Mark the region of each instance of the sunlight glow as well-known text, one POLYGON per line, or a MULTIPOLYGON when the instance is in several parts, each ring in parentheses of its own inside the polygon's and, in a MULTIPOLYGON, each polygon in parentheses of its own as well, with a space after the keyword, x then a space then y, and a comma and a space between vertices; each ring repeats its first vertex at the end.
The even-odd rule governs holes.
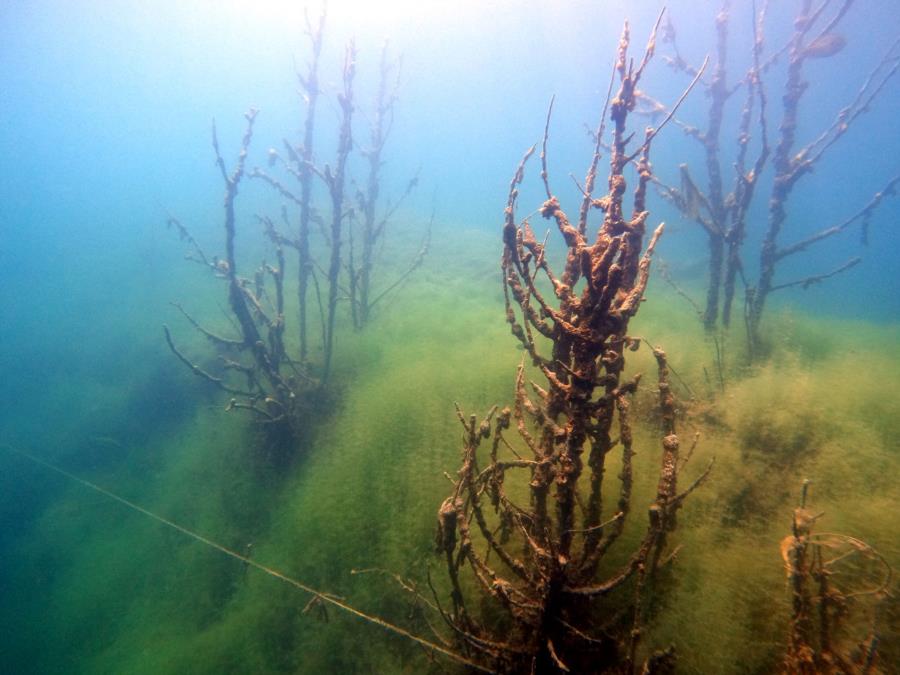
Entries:
MULTIPOLYGON (((332 0, 326 3, 327 22, 336 32, 355 35, 361 38, 390 35, 400 38, 403 33, 418 32, 427 27, 432 30, 438 29, 443 22, 475 21, 479 12, 487 9, 515 5, 511 0, 494 3, 486 3, 475 0, 332 0)), ((303 3, 290 0, 232 0, 224 4, 234 20, 244 23, 248 21, 271 23, 296 27, 304 25, 304 13, 308 11, 311 19, 315 19, 324 5, 320 2, 303 3)))

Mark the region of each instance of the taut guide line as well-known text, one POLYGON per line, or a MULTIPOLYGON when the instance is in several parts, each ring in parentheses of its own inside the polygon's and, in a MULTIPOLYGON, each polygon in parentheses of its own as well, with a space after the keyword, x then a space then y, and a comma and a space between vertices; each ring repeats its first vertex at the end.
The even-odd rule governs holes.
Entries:
POLYGON ((238 560, 298 589, 316 597, 321 601, 395 634, 413 641, 425 648, 481 672, 496 675, 494 671, 472 661, 436 643, 416 635, 379 617, 367 614, 323 591, 318 590, 275 569, 268 567, 201 535, 111 492, 106 489, 67 471, 53 464, 7 444, 0 444, 1 448, 65 477, 87 488, 103 495, 129 508, 171 528, 226 555, 238 560))

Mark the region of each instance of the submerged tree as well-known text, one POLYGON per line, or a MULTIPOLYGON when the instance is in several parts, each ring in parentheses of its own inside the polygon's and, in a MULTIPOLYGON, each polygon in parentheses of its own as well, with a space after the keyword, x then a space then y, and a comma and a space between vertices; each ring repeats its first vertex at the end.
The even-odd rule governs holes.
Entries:
MULTIPOLYGON (((864 81, 854 99, 841 109, 835 119, 798 148, 797 132, 800 107, 810 83, 803 78, 807 60, 832 57, 845 47, 845 39, 836 31, 855 0, 826 1, 813 5, 812 0, 800 0, 792 34, 787 44, 766 56, 764 34, 769 2, 764 2, 757 14, 754 2, 752 21, 753 40, 748 70, 735 83, 728 82, 729 30, 733 3, 725 0, 715 20, 716 34, 715 56, 710 76, 700 80, 710 102, 705 126, 676 119, 688 137, 700 143, 705 159, 705 188, 701 188, 688 164, 681 164, 679 187, 658 183, 661 194, 672 202, 686 218, 699 224, 707 235, 709 254, 706 301, 700 312, 705 326, 709 331, 730 326, 737 281, 745 284, 744 313, 751 357, 759 349, 761 338, 760 325, 769 296, 776 291, 796 287, 806 288, 856 266, 861 259, 854 256, 836 268, 802 278, 780 282, 774 278, 781 262, 859 223, 865 243, 870 219, 884 197, 896 194, 900 175, 889 178, 868 203, 840 222, 788 244, 781 241, 789 229, 788 202, 799 180, 819 166, 827 154, 884 90, 900 66, 900 41, 896 41, 864 81), (777 136, 771 144, 772 116, 765 86, 780 61, 784 62, 784 85, 777 136), (748 263, 742 251, 748 230, 762 234, 755 282, 746 269, 748 263), (768 221, 765 227, 748 222, 748 214, 755 196, 767 191, 768 221), (723 157, 722 127, 737 129, 732 157, 723 157), (764 191, 759 180, 769 166, 773 172, 771 187, 764 191), (743 104, 738 109, 728 105, 736 94, 743 94, 743 104), (732 179, 728 178, 725 162, 733 167, 732 179)), ((697 72, 680 53, 674 26, 668 21, 663 36, 673 52, 666 59, 672 68, 693 77, 697 72)), ((663 104, 641 95, 653 114, 667 112, 663 104)))
POLYGON ((311 294, 318 305, 321 323, 322 365, 319 371, 321 381, 326 383, 331 374, 339 303, 349 300, 351 320, 355 328, 362 328, 368 321, 373 307, 420 266, 427 251, 429 236, 425 237, 419 251, 400 278, 372 297, 372 276, 378 247, 383 244, 386 226, 418 182, 417 176, 410 180, 400 198, 378 212, 384 161, 384 149, 392 127, 398 81, 391 76, 398 68, 388 57, 387 46, 382 50, 377 91, 370 133, 370 147, 360 152, 367 160, 368 170, 365 190, 356 190, 355 201, 348 193, 351 186, 351 155, 357 144, 354 139, 354 84, 357 52, 353 42, 346 49, 342 77, 342 87, 337 96, 340 113, 337 147, 333 164, 318 165, 314 151, 317 104, 321 93, 318 70, 325 16, 324 12, 315 28, 308 19, 306 32, 310 39, 312 55, 305 74, 297 74, 306 108, 303 139, 299 143, 283 140, 284 154, 269 149, 269 164, 278 166, 299 185, 299 189, 259 168, 252 169, 251 176, 267 182, 290 204, 299 208, 298 224, 294 227, 288 207, 282 209, 282 224, 277 227, 269 217, 264 218, 266 235, 276 247, 291 247, 298 251, 298 291, 300 362, 308 363, 310 349, 309 308, 311 294), (327 208, 315 207, 315 180, 323 185, 327 194, 327 208), (319 255, 311 244, 314 224, 324 244, 319 255))
POLYGON ((353 212, 349 232, 348 272, 349 280, 349 297, 354 328, 360 329, 368 324, 373 308, 421 265, 427 252, 430 235, 430 226, 419 250, 406 270, 394 282, 373 296, 372 284, 378 248, 383 243, 387 226, 394 215, 418 184, 418 174, 411 179, 398 199, 385 205, 382 214, 378 212, 385 147, 393 127, 394 113, 400 74, 400 62, 389 59, 387 41, 380 54, 379 81, 372 114, 369 145, 362 153, 368 165, 365 189, 357 189, 356 200, 360 214, 359 219, 353 212), (353 249, 358 246, 358 253, 353 249))
POLYGON ((355 74, 356 47, 351 43, 346 50, 343 74, 343 91, 338 97, 341 110, 341 119, 336 160, 334 171, 327 165, 322 173, 331 201, 331 221, 329 233, 330 257, 328 269, 328 296, 325 322, 323 326, 323 356, 322 379, 327 380, 330 374, 333 356, 335 323, 339 289, 339 281, 342 260, 341 251, 345 213, 344 193, 348 158, 352 147, 353 81, 355 74))
MULTIPOLYGON (((626 23, 585 181, 577 222, 571 222, 550 187, 546 156, 550 119, 549 111, 541 151, 541 176, 547 199, 539 209, 542 216, 555 222, 567 249, 563 274, 551 271, 545 244, 537 240, 527 219, 517 223, 516 204, 526 162, 536 148, 529 149, 511 181, 504 224, 502 265, 507 321, 544 383, 529 382, 524 363, 517 371, 513 408, 493 409, 481 421, 457 411, 464 430, 463 462, 453 492, 440 507, 437 546, 445 559, 451 587, 451 606, 439 610, 462 648, 497 672, 634 672, 642 619, 642 595, 660 564, 676 513, 689 493, 707 476, 708 468, 688 489, 678 492, 677 477, 685 462, 675 428, 675 401, 669 387, 666 353, 656 348, 663 438, 662 460, 656 497, 649 509, 647 531, 622 567, 611 571, 601 563, 623 532, 632 504, 634 442, 628 408, 641 376, 623 380, 626 351, 637 349, 641 339, 628 335, 628 324, 641 304, 648 281, 651 257, 663 227, 657 227, 642 254, 647 216, 646 191, 651 178, 650 147, 660 128, 648 128, 636 149, 629 148, 628 115, 635 107, 637 87, 656 46, 656 27, 638 66, 628 56, 630 37, 626 23), (608 193, 596 199, 593 195, 607 113, 613 125, 608 193), (617 508, 614 514, 603 514, 607 458, 618 447, 621 454, 617 508), (638 176, 630 216, 625 213, 626 167, 634 160, 638 176), (596 208, 604 217, 595 237, 589 234, 588 217, 596 208), (513 426, 519 439, 506 438, 513 426), (519 503, 526 492, 530 503, 519 503), (619 90, 611 97, 616 78, 619 90)), ((649 673, 671 661, 671 654, 655 654, 646 664, 649 673)))
POLYGON ((302 138, 297 144, 284 140, 284 155, 270 148, 268 156, 270 166, 279 165, 298 188, 256 167, 245 174, 265 182, 298 211, 296 221, 287 205, 282 206, 280 223, 267 215, 256 215, 264 236, 274 249, 275 265, 263 261, 250 278, 237 274, 235 201, 244 172, 257 111, 247 113, 248 125, 234 171, 227 173, 214 127, 213 140, 217 163, 225 183, 225 258, 207 256, 189 230, 172 216, 168 222, 191 247, 188 257, 208 267, 228 284, 228 317, 239 336, 229 338, 205 327, 176 303, 189 322, 214 345, 219 366, 203 368, 177 347, 167 326, 164 331, 169 347, 194 373, 231 395, 228 409, 247 409, 270 428, 288 432, 279 440, 288 445, 299 436, 306 422, 303 410, 312 391, 321 391, 331 377, 340 300, 350 298, 352 321, 358 328, 367 320, 372 306, 417 268, 426 254, 428 238, 401 279, 371 298, 370 283, 376 245, 382 240, 385 226, 417 181, 411 180, 401 199, 376 218, 384 147, 392 125, 396 85, 389 84, 392 67, 384 49, 372 133, 372 147, 367 153, 369 172, 366 191, 356 195, 363 217, 361 263, 354 262, 352 226, 354 209, 349 190, 351 154, 353 150, 354 86, 357 52, 352 40, 345 50, 340 91, 335 95, 339 108, 336 150, 332 164, 317 164, 317 111, 323 92, 320 85, 320 61, 326 16, 324 10, 315 23, 306 15, 306 32, 311 47, 306 71, 296 73, 305 104, 302 138), (297 251, 297 350, 286 348, 286 248, 297 251), (315 300, 320 318, 322 357, 319 365, 311 357, 311 299, 315 300), (325 188, 327 206, 316 208, 316 181, 325 188), (315 232, 321 235, 322 247, 312 245, 315 232), (351 282, 345 283, 345 270, 351 282), (249 353, 250 359, 237 358, 249 353))
MULTIPOLYGON (((236 165, 230 174, 220 153, 216 130, 213 124, 213 145, 217 163, 225 184, 225 258, 207 256, 186 226, 172 216, 168 222, 191 247, 187 258, 207 266, 228 284, 228 318, 240 337, 227 337, 205 327, 176 302, 175 306, 199 332, 213 344, 218 363, 215 369, 201 367, 175 345, 168 326, 164 327, 166 340, 173 353, 197 375, 231 395, 226 410, 246 409, 271 432, 272 446, 282 452, 291 449, 308 423, 306 412, 311 394, 326 382, 330 370, 341 258, 340 246, 344 207, 343 193, 347 161, 352 145, 352 85, 355 68, 355 50, 351 44, 347 49, 344 67, 344 91, 337 97, 343 111, 335 171, 327 166, 320 172, 312 162, 316 104, 319 95, 318 67, 325 16, 323 12, 315 29, 307 19, 307 33, 312 43, 312 56, 306 76, 298 76, 305 90, 308 105, 304 128, 304 144, 295 148, 286 143, 292 163, 284 162, 300 183, 300 197, 296 197, 280 183, 255 168, 249 175, 263 178, 300 206, 300 226, 293 236, 285 235, 268 216, 256 216, 266 237, 275 245, 275 265, 263 261, 251 277, 239 276, 235 243, 236 229, 235 201, 242 181, 257 111, 246 113, 247 126, 236 165), (309 278, 314 278, 320 308, 322 304, 309 243, 310 223, 320 219, 312 207, 313 176, 318 175, 326 182, 334 205, 331 265, 329 270, 328 313, 321 312, 325 361, 320 377, 313 375, 308 358, 307 301, 309 278), (285 304, 285 245, 298 250, 299 357, 291 357, 285 345, 286 310, 285 304), (249 353, 250 359, 239 358, 249 353)), ((285 208, 284 223, 289 224, 285 208)))
MULTIPOLYGON (((300 186, 300 194, 296 198, 292 193, 279 189, 285 196, 291 198, 299 207, 299 217, 295 237, 287 237, 273 228, 267 229, 267 236, 278 246, 286 244, 297 250, 298 257, 297 280, 299 356, 301 362, 307 362, 309 349, 308 326, 308 302, 310 277, 315 273, 310 247, 310 227, 316 215, 312 206, 316 117, 320 93, 319 76, 319 67, 326 15, 323 10, 315 27, 305 12, 306 28, 305 32, 310 42, 310 59, 305 73, 296 73, 306 107, 303 128, 302 143, 296 147, 285 141, 285 146, 293 163, 291 167, 300 186)), ((270 152, 270 163, 277 157, 270 152)), ((277 188, 281 188, 281 184, 271 181, 277 188)), ((254 175, 259 175, 259 171, 254 171, 254 175)), ((284 219, 288 221, 286 213, 284 219)))
POLYGON ((245 164, 257 111, 252 109, 245 116, 247 124, 237 161, 229 174, 220 151, 215 124, 211 135, 218 168, 225 184, 224 212, 225 257, 208 256, 185 225, 171 215, 168 222, 191 247, 187 257, 207 267, 227 284, 228 305, 238 337, 223 336, 203 326, 179 304, 174 304, 195 329, 214 345, 218 356, 219 372, 215 374, 188 359, 174 343, 168 326, 164 326, 165 339, 172 352, 197 375, 231 395, 227 409, 247 409, 279 437, 296 438, 301 433, 304 422, 301 412, 304 390, 311 380, 303 367, 288 356, 284 343, 284 258, 279 248, 276 265, 262 264, 251 277, 239 276, 235 245, 236 227, 235 202, 245 170, 245 164))
MULTIPOLYGON (((299 225, 295 234, 279 230, 267 219, 266 234, 276 247, 287 245, 298 250, 298 291, 300 348, 301 360, 305 362, 308 355, 308 299, 309 279, 312 279, 321 316, 323 360, 320 379, 326 383, 331 373, 338 300, 341 290, 342 249, 344 225, 350 209, 345 200, 348 164, 353 145, 352 123, 354 108, 354 80, 356 72, 356 49, 353 41, 346 47, 342 75, 342 88, 336 97, 341 111, 334 165, 327 164, 320 169, 315 163, 313 151, 316 105, 320 92, 318 82, 318 66, 324 22, 324 13, 315 29, 307 22, 307 30, 312 46, 312 56, 306 76, 298 74, 307 105, 303 142, 296 146, 285 140, 286 158, 273 149, 269 149, 269 165, 280 164, 300 185, 300 195, 276 178, 257 168, 252 171, 252 176, 263 180, 276 189, 280 195, 300 207, 299 225), (317 264, 310 246, 310 226, 314 221, 320 226, 328 251, 327 265, 317 264), (313 176, 320 178, 327 190, 330 212, 329 222, 313 206, 313 176), (324 302, 317 274, 317 269, 327 285, 324 302)), ((287 209, 282 209, 283 221, 290 228, 287 209)))

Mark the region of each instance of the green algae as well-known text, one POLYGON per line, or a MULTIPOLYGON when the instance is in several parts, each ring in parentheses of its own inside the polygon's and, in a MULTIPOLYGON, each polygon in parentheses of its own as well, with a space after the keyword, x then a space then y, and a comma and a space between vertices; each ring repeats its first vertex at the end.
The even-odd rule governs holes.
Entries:
MULTIPOLYGON (((403 287, 363 334, 339 330, 333 408, 318 410, 300 457, 286 468, 254 455, 255 438, 243 418, 221 412, 222 405, 185 373, 159 379, 154 373, 171 365, 161 349, 121 383, 84 374, 78 390, 93 402, 95 415, 70 415, 49 456, 72 460, 80 447, 102 446, 96 459, 79 467, 91 480, 243 554, 399 623, 407 622, 408 600, 396 586, 378 574, 351 575, 352 569, 379 568, 422 580, 430 558, 435 513, 448 484, 442 473, 457 467, 460 433, 452 402, 473 413, 512 399, 513 375, 521 355, 504 321, 493 237, 459 231, 436 236, 434 252, 419 275, 403 287), (176 417, 153 411, 153 390, 167 391, 188 412, 176 417), (131 437, 120 421, 141 410, 157 422, 131 437)), ((686 504, 673 539, 682 546, 671 571, 673 583, 647 631, 647 648, 676 644, 680 673, 769 673, 783 653, 790 611, 778 543, 788 532, 801 481, 812 478, 816 508, 827 512, 828 528, 867 540, 892 562, 900 561, 900 524, 892 515, 900 473, 897 326, 812 317, 793 309, 770 313, 768 361, 748 368, 738 335, 722 340, 724 392, 715 385, 715 345, 677 298, 657 281, 632 328, 669 352, 685 417, 680 422, 683 438, 702 433, 684 481, 695 475, 715 456, 714 475, 686 504)), ((18 544, 14 577, 24 591, 9 599, 4 613, 17 616, 17 658, 36 672, 218 673, 425 672, 430 668, 420 649, 347 616, 303 611, 309 598, 260 573, 81 488, 44 476, 59 492, 18 544)), ((653 415, 655 395, 647 377, 636 399, 636 505, 650 502, 659 449, 653 415)), ((631 372, 653 372, 649 350, 641 348, 628 365, 631 372)), ((55 408, 62 412, 74 392, 60 379, 55 408)), ((893 640, 883 639, 883 661, 899 663, 893 640)), ((622 550, 642 535, 639 522, 625 532, 622 550)), ((886 614, 883 634, 898 630, 898 617, 886 614)))

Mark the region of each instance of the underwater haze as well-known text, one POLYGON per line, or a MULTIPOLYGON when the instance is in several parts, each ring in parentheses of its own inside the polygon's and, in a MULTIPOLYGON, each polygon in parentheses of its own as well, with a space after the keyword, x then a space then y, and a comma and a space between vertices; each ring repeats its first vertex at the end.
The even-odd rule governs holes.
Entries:
MULTIPOLYGON (((682 439, 697 437, 684 486, 714 457, 712 474, 685 502, 668 543, 677 553, 641 629, 640 657, 674 645, 677 673, 780 673, 791 642, 792 599, 783 552, 806 479, 817 529, 862 542, 835 577, 848 604, 840 639, 877 653, 859 673, 900 673, 900 613, 896 583, 882 572, 900 565, 900 131, 900 5, 894 0, 820 0, 816 27, 806 39, 793 145, 781 153, 792 41, 805 0, 411 1, 328 1, 321 30, 314 146, 302 161, 313 40, 324 6, 282 1, 4 0, 0 19, 0 673, 412 673, 469 672, 433 646, 475 658, 408 590, 450 599, 444 560, 434 554, 436 514, 457 476, 463 444, 455 403, 466 415, 512 404, 523 345, 510 333, 500 267, 509 184, 524 153, 537 143, 518 196, 519 209, 560 269, 567 250, 554 222, 540 217, 545 195, 539 156, 552 96, 545 156, 555 195, 575 217, 626 19, 637 62, 665 4, 653 56, 639 87, 630 150, 638 149, 647 125, 663 125, 652 145, 647 227, 665 222, 641 309, 627 330, 668 352, 682 439), (723 318, 721 281, 716 316, 706 322, 716 217, 728 226, 747 185, 735 176, 752 176, 743 232, 721 230, 724 275, 734 248, 735 295, 729 324, 723 318), (308 167, 311 177, 306 337, 301 339, 298 304, 300 181, 308 167), (343 196, 336 195, 346 103, 347 45, 353 42, 355 74, 343 196), (235 192, 232 255, 222 197, 246 139, 246 160, 235 192), (373 130, 381 119, 387 132, 372 193, 373 130), (710 108, 725 94, 717 148, 710 145, 710 108), (297 407, 283 433, 268 433, 289 399, 297 407), (763 9, 758 67, 754 69, 754 12, 763 9), (717 198, 708 171, 717 156, 725 192, 717 198), (367 199, 381 234, 366 241, 367 199), (727 23, 727 51, 717 51, 717 19, 727 23), (376 105, 383 71, 388 104, 382 119, 376 105), (782 205, 785 219, 773 234, 772 213, 782 205), (745 172, 735 172, 743 137, 745 172), (786 178, 779 156, 799 171, 786 178), (368 315, 362 289, 371 275, 368 315), (283 369, 265 378, 274 357, 283 369)), ((637 469, 632 517, 621 543, 627 552, 642 536, 661 457, 654 355, 643 347, 627 354, 626 374, 645 373, 632 402, 637 469)), ((607 191, 608 149, 603 148, 595 198, 607 191)), ((494 618, 486 596, 478 610, 494 618)))

